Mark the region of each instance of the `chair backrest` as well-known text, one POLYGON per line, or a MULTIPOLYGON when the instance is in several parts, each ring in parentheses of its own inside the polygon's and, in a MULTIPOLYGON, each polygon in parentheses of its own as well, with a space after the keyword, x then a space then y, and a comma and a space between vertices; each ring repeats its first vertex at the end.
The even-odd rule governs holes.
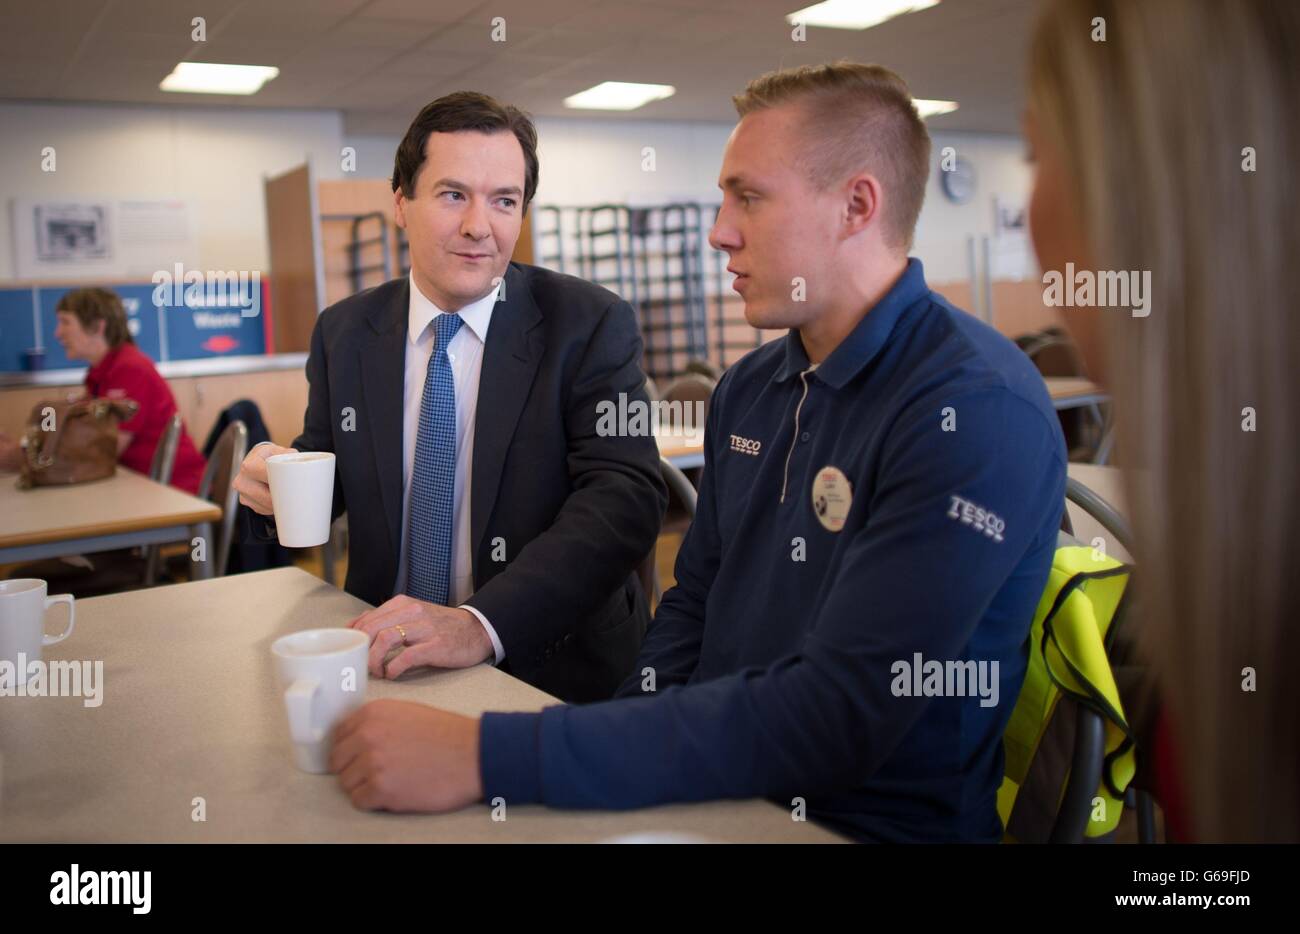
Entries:
POLYGON ((165 485, 170 483, 172 476, 182 430, 182 417, 177 411, 168 421, 158 441, 150 467, 149 477, 157 482, 165 485))
POLYGON ((691 359, 683 368, 683 374, 687 374, 694 373, 702 375, 716 384, 720 376, 718 368, 711 363, 700 359, 691 359))
POLYGON ((1050 331, 1024 337, 1016 341, 1044 377, 1080 377, 1085 375, 1082 358, 1075 344, 1064 334, 1050 331))
POLYGON ((661 455, 660 460, 661 475, 669 489, 670 494, 676 496, 682 503, 689 517, 693 520, 696 510, 698 494, 696 489, 681 469, 677 467, 661 455))
POLYGON ((1107 531, 1111 533, 1122 547, 1132 554, 1134 549, 1133 534, 1127 522, 1110 503, 1094 491, 1075 478, 1067 476, 1066 500, 1074 503, 1095 520, 1107 531))
MULTIPOLYGON (((681 501, 690 519, 694 519, 698 495, 694 486, 682 471, 666 459, 661 456, 660 461, 661 475, 669 488, 670 496, 674 496, 681 501)), ((642 561, 637 570, 637 574, 640 579, 648 601, 655 601, 661 596, 657 572, 656 555, 657 547, 652 547, 651 551, 642 561)))
POLYGON ((217 441, 207 462, 198 491, 199 496, 221 507, 222 516, 213 536, 215 541, 211 543, 214 577, 224 576, 233 535, 238 503, 238 492, 232 485, 247 452, 248 430, 242 421, 236 420, 229 423, 217 441))
MULTIPOLYGON (((702 415, 706 417, 711 396, 716 385, 715 381, 698 373, 688 373, 673 381, 662 394, 662 401, 666 403, 681 402, 683 406, 697 402, 702 404, 702 415)), ((665 427, 673 429, 682 429, 688 426, 698 429, 704 425, 702 420, 697 421, 694 416, 686 417, 685 410, 681 414, 686 424, 678 423, 671 408, 669 408, 665 427)))

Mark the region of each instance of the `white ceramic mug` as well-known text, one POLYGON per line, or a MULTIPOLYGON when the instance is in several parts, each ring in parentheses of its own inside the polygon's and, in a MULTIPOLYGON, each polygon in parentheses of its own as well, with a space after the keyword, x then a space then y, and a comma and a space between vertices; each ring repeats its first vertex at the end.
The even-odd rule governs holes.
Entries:
POLYGON ((74 597, 70 594, 47 595, 47 582, 40 579, 15 579, 0 582, 0 661, 9 661, 15 668, 17 684, 25 684, 28 679, 27 663, 41 659, 44 646, 53 645, 66 639, 73 630, 75 619, 74 597), (68 620, 66 628, 57 635, 47 635, 44 630, 45 615, 48 608, 58 602, 68 605, 68 620))
POLYGON ((342 628, 306 630, 281 637, 271 645, 281 685, 285 690, 284 699, 297 765, 306 772, 326 773, 333 729, 340 721, 364 703, 368 676, 369 637, 364 631, 342 628))
POLYGON ((325 544, 330 534, 335 468, 335 454, 328 452, 296 452, 270 456, 266 461, 278 540, 285 547, 307 547, 325 544))

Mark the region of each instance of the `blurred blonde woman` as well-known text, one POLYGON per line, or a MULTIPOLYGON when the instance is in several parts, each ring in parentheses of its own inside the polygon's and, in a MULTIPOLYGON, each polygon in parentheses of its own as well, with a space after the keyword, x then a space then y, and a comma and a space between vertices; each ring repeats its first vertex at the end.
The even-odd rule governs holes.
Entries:
POLYGON ((1300 267, 1300 64, 1300 5, 1291 0, 1057 0, 1046 4, 1032 44, 1026 133, 1037 170, 1029 220, 1041 267, 1151 272, 1151 314, 1136 318, 1123 308, 1069 309, 1068 320, 1093 374, 1112 389, 1118 421, 1118 454, 1138 539, 1140 641, 1165 705, 1176 793, 1186 804, 1183 833, 1197 841, 1295 841, 1300 838, 1300 593, 1294 583, 1300 531, 1300 318, 1295 289, 1300 267))

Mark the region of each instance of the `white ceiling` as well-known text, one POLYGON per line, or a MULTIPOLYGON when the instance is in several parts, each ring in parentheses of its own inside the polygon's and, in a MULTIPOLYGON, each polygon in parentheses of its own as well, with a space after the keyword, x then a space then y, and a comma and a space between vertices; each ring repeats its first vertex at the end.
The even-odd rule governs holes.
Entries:
POLYGON ((673 84, 677 95, 611 119, 734 120, 730 99, 751 77, 775 68, 845 57, 888 65, 906 77, 916 97, 959 100, 960 110, 930 120, 933 129, 1017 133, 1028 35, 1036 5, 1034 0, 950 0, 862 32, 808 27, 806 42, 793 42, 784 17, 812 0, 196 0, 0 0, 0 98, 14 99, 340 109, 348 134, 401 134, 418 108, 443 93, 463 89, 481 90, 542 116, 597 114, 564 108, 562 98, 605 80, 673 84), (280 75, 251 97, 176 94, 159 91, 158 83, 181 60, 278 66, 280 75), (206 17, 207 42, 191 41, 191 17, 206 17), (492 42, 491 20, 505 17, 506 42, 492 42))

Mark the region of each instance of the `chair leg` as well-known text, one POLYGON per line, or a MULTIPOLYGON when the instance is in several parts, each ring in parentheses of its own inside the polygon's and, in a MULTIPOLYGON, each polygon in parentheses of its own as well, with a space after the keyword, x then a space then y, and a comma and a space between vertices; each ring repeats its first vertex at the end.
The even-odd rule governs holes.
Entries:
POLYGON ((1145 791, 1137 790, 1136 796, 1138 831, 1139 843, 1148 844, 1157 843, 1156 836, 1154 813, 1154 802, 1152 796, 1145 791))
POLYGON ((328 538, 321 546, 322 572, 323 579, 332 586, 335 586, 335 575, 334 571, 335 555, 335 532, 332 526, 328 538))
POLYGON ((1100 780, 1105 750, 1104 723, 1099 715, 1081 705, 1076 715, 1076 734, 1069 775, 1049 838, 1050 843, 1083 843, 1092 807, 1092 801, 1100 780))

